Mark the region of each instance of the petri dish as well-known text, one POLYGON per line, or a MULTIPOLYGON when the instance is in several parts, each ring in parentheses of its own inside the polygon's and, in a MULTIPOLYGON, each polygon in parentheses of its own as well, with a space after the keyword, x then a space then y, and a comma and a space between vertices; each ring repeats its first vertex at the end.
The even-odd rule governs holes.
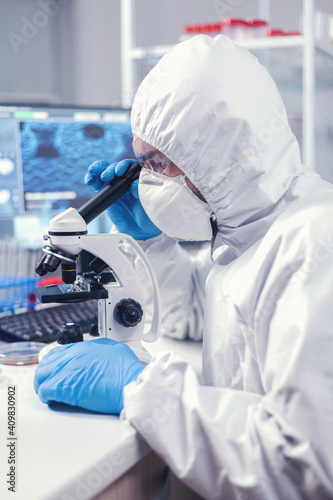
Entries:
POLYGON ((47 344, 39 342, 15 342, 11 343, 0 345, 0 363, 10 365, 26 365, 38 363, 38 357, 40 350, 47 344))

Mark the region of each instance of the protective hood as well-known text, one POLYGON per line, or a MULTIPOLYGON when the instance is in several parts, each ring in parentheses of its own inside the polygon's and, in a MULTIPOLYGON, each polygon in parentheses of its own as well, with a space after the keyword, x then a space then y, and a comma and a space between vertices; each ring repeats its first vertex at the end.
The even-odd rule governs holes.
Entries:
POLYGON ((199 35, 177 45, 165 55, 142 82, 134 99, 131 116, 132 130, 134 134, 163 153, 179 167, 204 196, 217 219, 218 234, 215 240, 215 248, 225 243, 232 248, 235 256, 239 255, 263 236, 277 217, 289 204, 305 195, 318 182, 319 176, 301 164, 299 146, 289 126, 284 105, 274 82, 266 70, 251 53, 235 44, 225 36, 220 35, 214 38, 204 35, 199 35))

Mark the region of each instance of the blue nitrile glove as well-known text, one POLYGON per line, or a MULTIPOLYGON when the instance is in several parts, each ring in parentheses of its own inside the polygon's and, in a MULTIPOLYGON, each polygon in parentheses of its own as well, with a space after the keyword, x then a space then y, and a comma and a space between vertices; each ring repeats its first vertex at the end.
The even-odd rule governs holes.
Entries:
MULTIPOLYGON (((131 184, 131 189, 105 211, 119 232, 127 234, 138 240, 144 240, 156 236, 162 232, 150 221, 144 210, 139 199, 138 190, 138 179, 131 184)), ((105 160, 98 160, 90 165, 84 179, 86 184, 92 186, 96 192, 100 191, 105 185, 110 183, 115 177, 124 175, 129 166, 137 160, 127 159, 116 163, 110 164, 105 160)))
POLYGON ((132 350, 126 345, 107 338, 100 338, 93 340, 64 345, 54 348, 43 357, 35 372, 34 385, 35 390, 42 402, 49 404, 54 401, 60 402, 94 411, 111 414, 119 414, 123 408, 123 387, 138 378, 144 367, 132 350))

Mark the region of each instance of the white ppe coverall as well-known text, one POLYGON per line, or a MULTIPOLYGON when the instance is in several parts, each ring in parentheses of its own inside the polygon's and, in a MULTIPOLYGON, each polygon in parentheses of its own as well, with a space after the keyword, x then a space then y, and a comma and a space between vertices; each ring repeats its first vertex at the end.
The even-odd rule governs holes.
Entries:
POLYGON ((213 243, 215 262, 208 265, 207 255, 194 258, 182 249, 177 242, 163 234, 142 243, 156 270, 166 311, 164 321, 171 336, 199 338, 203 327, 203 384, 199 384, 192 368, 176 354, 168 352, 157 355, 136 380, 125 387, 123 416, 186 484, 207 499, 318 500, 333 498, 333 186, 301 164, 298 144, 290 129, 283 104, 274 82, 254 56, 221 35, 215 38, 199 35, 175 46, 144 79, 135 97, 132 112, 133 133, 163 153, 179 167, 199 190, 216 216, 218 232, 213 243))

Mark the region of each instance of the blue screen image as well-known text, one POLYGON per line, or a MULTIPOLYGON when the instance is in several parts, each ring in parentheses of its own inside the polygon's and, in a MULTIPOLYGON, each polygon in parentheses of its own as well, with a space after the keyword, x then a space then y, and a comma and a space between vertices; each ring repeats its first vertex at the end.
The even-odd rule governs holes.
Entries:
POLYGON ((126 158, 134 158, 132 147, 132 136, 130 123, 126 122, 112 123, 91 123, 20 121, 20 134, 24 200, 24 209, 28 212, 41 215, 64 210, 70 207, 78 208, 95 194, 92 187, 84 185, 84 176, 90 164, 98 159, 107 160, 110 164, 126 158))

